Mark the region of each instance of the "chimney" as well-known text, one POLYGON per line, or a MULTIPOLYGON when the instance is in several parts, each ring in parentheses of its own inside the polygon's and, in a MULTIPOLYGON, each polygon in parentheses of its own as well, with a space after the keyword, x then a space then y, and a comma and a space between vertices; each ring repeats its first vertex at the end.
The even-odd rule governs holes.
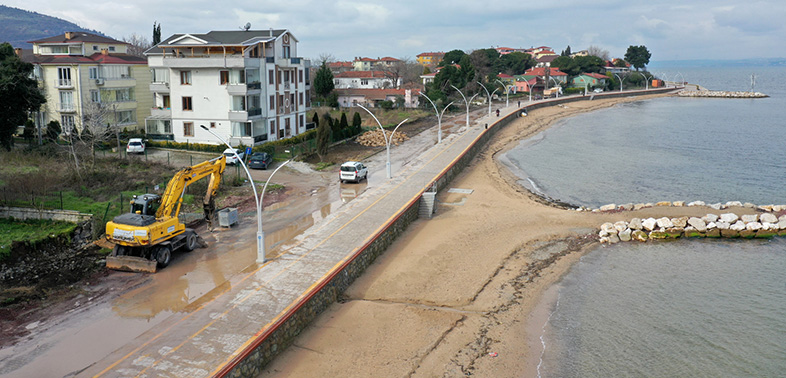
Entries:
POLYGON ((66 40, 70 40, 74 37, 74 33, 72 32, 65 32, 65 34, 64 35, 66 40))
POLYGON ((109 55, 108 54, 108 49, 101 49, 101 54, 105 56, 109 55))

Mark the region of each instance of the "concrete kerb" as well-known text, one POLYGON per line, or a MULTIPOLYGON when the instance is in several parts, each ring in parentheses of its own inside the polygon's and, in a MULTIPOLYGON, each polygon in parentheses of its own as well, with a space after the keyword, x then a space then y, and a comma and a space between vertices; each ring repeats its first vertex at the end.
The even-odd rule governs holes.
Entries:
MULTIPOLYGON (((420 196, 435 183, 438 190, 443 189, 463 170, 492 136, 503 127, 519 116, 518 112, 523 109, 530 110, 563 103, 585 100, 590 100, 591 96, 570 96, 536 103, 523 106, 493 122, 485 129, 460 153, 423 188, 384 225, 362 245, 335 266, 310 289, 284 310, 264 329, 260 330, 254 340, 245 348, 234 356, 222 367, 211 375, 219 377, 245 377, 254 376, 279 353, 294 341, 295 337, 318 315, 338 299, 339 295, 349 287, 354 281, 417 217, 420 196)), ((666 88, 637 91, 608 93, 594 97, 611 98, 670 92, 675 88, 666 88)))

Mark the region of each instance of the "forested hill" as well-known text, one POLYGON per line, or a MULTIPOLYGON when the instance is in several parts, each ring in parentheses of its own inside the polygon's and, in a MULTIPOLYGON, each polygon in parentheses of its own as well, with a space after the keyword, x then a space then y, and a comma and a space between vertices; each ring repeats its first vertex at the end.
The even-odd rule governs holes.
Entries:
POLYGON ((11 43, 13 47, 29 48, 33 47, 27 42, 61 34, 67 31, 83 31, 99 35, 103 35, 102 33, 92 30, 83 28, 73 23, 57 18, 16 8, 0 5, 0 43, 5 42, 11 43))

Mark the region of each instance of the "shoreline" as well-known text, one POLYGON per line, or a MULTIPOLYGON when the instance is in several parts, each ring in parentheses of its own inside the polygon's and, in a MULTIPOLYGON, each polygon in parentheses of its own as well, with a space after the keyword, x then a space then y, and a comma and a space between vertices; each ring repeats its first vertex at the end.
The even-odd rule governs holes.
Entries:
MULTIPOLYGON (((498 133, 459 176, 451 183, 451 187, 473 189, 472 194, 441 192, 438 196, 439 208, 433 220, 417 220, 347 291, 343 299, 329 308, 284 352, 265 369, 260 377, 332 375, 351 376, 453 376, 470 374, 484 376, 519 376, 523 371, 534 372, 541 351, 529 342, 534 335, 531 321, 543 325, 546 319, 534 312, 546 291, 559 281, 582 256, 597 246, 597 226, 606 221, 615 221, 619 214, 566 211, 571 205, 552 202, 531 192, 518 183, 519 179, 497 159, 520 142, 546 129, 562 118, 627 102, 669 96, 657 95, 597 100, 531 110, 527 117, 517 119, 498 133)), ((676 208, 649 208, 630 213, 645 215, 673 214, 676 208)))

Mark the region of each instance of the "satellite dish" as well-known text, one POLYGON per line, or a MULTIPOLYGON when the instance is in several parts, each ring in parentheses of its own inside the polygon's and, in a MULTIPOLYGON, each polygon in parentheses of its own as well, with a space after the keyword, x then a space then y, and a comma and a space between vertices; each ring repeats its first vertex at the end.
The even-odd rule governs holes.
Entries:
POLYGON ((251 26, 250 21, 248 24, 247 22, 244 26, 244 30, 247 31, 251 28, 251 26))

